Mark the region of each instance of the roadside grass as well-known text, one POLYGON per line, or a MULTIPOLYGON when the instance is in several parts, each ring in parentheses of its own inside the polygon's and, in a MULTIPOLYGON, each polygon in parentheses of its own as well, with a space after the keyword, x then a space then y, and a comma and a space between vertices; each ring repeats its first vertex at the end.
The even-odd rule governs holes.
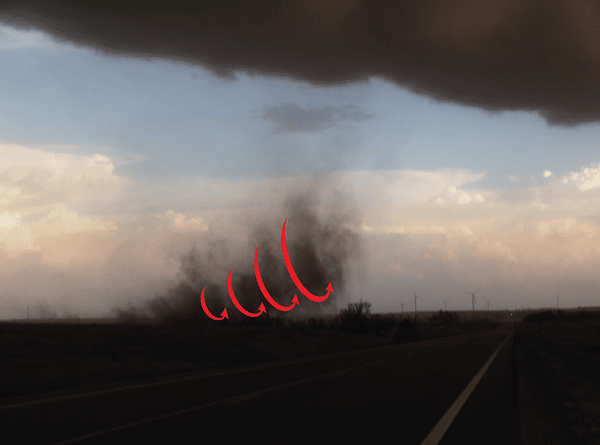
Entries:
POLYGON ((538 423, 546 423, 546 431, 554 431, 553 437, 541 441, 538 433, 530 433, 532 437, 538 434, 538 442, 531 438, 529 443, 560 443, 559 437, 567 443, 596 444, 600 442, 600 319, 593 316, 579 314, 575 317, 553 317, 547 315, 542 317, 533 317, 515 327, 517 346, 520 351, 516 356, 520 374, 526 376, 535 376, 530 381, 530 385, 523 385, 521 397, 528 400, 521 408, 525 417, 529 416, 534 418, 544 411, 546 420, 538 419, 538 423))
POLYGON ((0 399, 40 392, 84 386, 88 386, 221 368, 239 365, 267 362, 273 360, 345 351, 388 344, 390 339, 371 335, 347 336, 335 329, 319 330, 308 327, 305 323, 293 324, 283 327, 257 327, 233 325, 225 327, 215 327, 165 326, 145 324, 1 323, 0 328, 0 399))
MULTIPOLYGON (((367 329, 358 334, 344 333, 339 317, 302 320, 285 320, 272 318, 269 325, 256 326, 245 324, 210 324, 162 325, 146 323, 0 323, 0 400, 30 394, 72 388, 116 383, 185 373, 218 369, 247 364, 263 363, 274 360, 346 351, 392 344, 400 319, 389 315, 376 314, 369 317, 367 329)), ((459 322, 440 326, 420 320, 415 327, 419 337, 410 340, 425 340, 463 334, 470 334, 496 328, 499 324, 482 321, 459 322)))

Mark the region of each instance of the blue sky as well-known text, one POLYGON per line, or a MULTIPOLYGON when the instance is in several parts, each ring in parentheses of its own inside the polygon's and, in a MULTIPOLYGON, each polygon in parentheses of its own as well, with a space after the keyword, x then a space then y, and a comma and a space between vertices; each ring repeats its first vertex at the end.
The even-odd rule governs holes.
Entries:
POLYGON ((344 298, 368 298, 377 310, 398 310, 400 301, 409 302, 413 287, 424 295, 423 308, 440 309, 441 298, 451 298, 456 309, 468 309, 471 300, 464 294, 478 287, 500 308, 546 305, 547 296, 563 292, 565 305, 594 305, 598 280, 593 266, 600 265, 599 125, 551 126, 536 113, 521 111, 485 112, 478 108, 436 101, 378 78, 345 86, 317 87, 290 79, 239 74, 234 80, 215 77, 203 68, 162 60, 106 56, 74 45, 56 42, 43 33, 0 26, 0 187, 0 244, 7 282, 0 301, 9 315, 18 318, 26 305, 50 307, 59 314, 103 314, 116 305, 143 302, 146 292, 177 276, 178 258, 203 237, 235 225, 236 212, 252 212, 277 202, 283 195, 310 182, 311 174, 321 173, 355 197, 361 219, 354 228, 365 240, 365 252, 358 269, 364 274, 344 298), (114 260, 117 251, 125 263, 125 245, 139 246, 126 252, 142 264, 129 276, 114 260), (91 268, 100 264, 103 272, 90 283, 91 268), (39 287, 24 277, 32 273, 39 278, 39 287))
MULTIPOLYGON (((134 175, 200 174, 220 177, 274 173, 263 157, 280 145, 310 156, 312 147, 329 145, 341 163, 331 160, 322 168, 373 169, 413 169, 464 168, 486 173, 486 185, 504 185, 510 175, 526 180, 548 168, 559 175, 596 161, 595 141, 600 131, 599 125, 568 129, 549 126, 533 112, 487 113, 476 108, 437 102, 376 78, 367 83, 330 88, 316 88, 296 81, 239 74, 236 81, 218 79, 201 68, 164 61, 102 56, 70 45, 55 43, 48 37, 28 41, 27 32, 12 29, 11 40, 22 40, 21 46, 4 44, 2 51, 3 81, 0 87, 5 106, 1 118, 3 138, 6 142, 45 145, 73 145, 91 152, 100 148, 118 153, 122 164, 129 158, 146 159, 121 171, 134 175), (266 107, 280 107, 287 103, 305 109, 356 107, 356 111, 365 115, 358 122, 347 119, 297 134, 276 132, 277 125, 259 117, 266 107)), ((309 161, 287 166, 292 173, 305 173, 317 169, 309 161)))

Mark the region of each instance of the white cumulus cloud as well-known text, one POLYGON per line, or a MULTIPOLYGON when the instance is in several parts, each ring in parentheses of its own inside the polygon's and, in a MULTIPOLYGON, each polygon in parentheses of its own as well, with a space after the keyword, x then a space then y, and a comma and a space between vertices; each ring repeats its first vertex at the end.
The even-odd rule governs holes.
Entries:
POLYGON ((437 197, 434 201, 435 204, 455 204, 464 205, 474 203, 484 203, 485 199, 481 193, 482 192, 471 191, 471 192, 460 189, 454 186, 451 186, 444 192, 442 196, 437 197))
POLYGON ((166 218, 171 221, 172 226, 178 229, 183 230, 205 231, 208 230, 208 226, 201 217, 197 216, 188 216, 183 213, 179 213, 169 210, 165 214, 166 218))
POLYGON ((99 198, 109 199, 122 190, 130 183, 128 179, 115 174, 115 166, 111 159, 102 154, 84 155, 77 155, 44 150, 16 145, 0 144, 0 193, 0 208, 17 211, 23 215, 48 209, 56 205, 68 205, 76 203, 82 203, 99 198))
POLYGON ((117 225, 113 222, 109 220, 107 221, 96 218, 87 217, 70 210, 66 206, 59 205, 54 208, 46 217, 34 223, 37 228, 49 234, 55 235, 60 234, 72 234, 82 232, 113 232, 118 229, 117 225))
POLYGON ((23 224, 21 220, 21 215, 17 212, 4 212, 0 214, 0 246, 11 251, 18 251, 32 248, 33 236, 30 229, 23 224))
POLYGON ((578 172, 572 172, 561 180, 563 184, 574 184, 582 191, 593 189, 600 187, 600 163, 586 167, 582 167, 578 172))

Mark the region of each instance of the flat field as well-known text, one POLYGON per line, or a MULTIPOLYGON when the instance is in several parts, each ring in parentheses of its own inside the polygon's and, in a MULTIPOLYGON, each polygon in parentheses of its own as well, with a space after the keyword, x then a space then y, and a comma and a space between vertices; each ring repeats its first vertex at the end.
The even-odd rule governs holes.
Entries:
POLYGON ((600 317, 596 315, 580 319, 549 320, 542 322, 522 323, 515 325, 516 341, 515 353, 520 382, 519 387, 519 410, 521 418, 522 444, 544 444, 548 445, 568 443, 587 444, 600 444, 600 317))
MULTIPOLYGON (((0 400, 37 393, 89 386, 106 385, 149 378, 250 364, 262 363, 274 360, 346 351, 390 344, 394 341, 394 330, 384 333, 351 335, 342 333, 339 329, 327 327, 327 321, 315 320, 283 326, 194 325, 182 326, 165 326, 149 324, 83 323, 41 323, 7 322, 0 324, 0 400)), ((481 332, 497 328, 498 323, 480 321, 459 323, 451 326, 430 326, 422 323, 418 329, 421 340, 481 332)))

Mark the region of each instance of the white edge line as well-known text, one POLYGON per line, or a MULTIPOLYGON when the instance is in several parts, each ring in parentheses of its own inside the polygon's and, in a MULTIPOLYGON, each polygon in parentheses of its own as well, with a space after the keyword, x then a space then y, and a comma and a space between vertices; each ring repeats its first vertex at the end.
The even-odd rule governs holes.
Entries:
POLYGON ((500 350, 504 345, 512 334, 512 331, 491 356, 480 370, 443 416, 438 422, 421 444, 422 445, 437 445, 440 441, 466 401, 489 367, 500 350))

